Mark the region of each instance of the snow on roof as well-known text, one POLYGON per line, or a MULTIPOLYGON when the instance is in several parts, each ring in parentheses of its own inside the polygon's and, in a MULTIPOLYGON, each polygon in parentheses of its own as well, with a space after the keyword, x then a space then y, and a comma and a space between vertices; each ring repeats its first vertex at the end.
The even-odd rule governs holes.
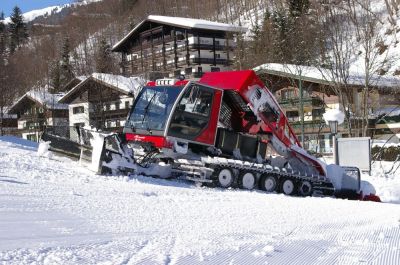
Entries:
POLYGON ((127 93, 125 94, 132 94, 135 96, 137 95, 141 87, 145 84, 145 80, 141 77, 127 77, 119 75, 108 74, 102 73, 93 73, 91 76, 92 78, 115 87, 127 93))
POLYGON ((95 80, 108 86, 110 86, 120 91, 125 94, 131 94, 136 97, 139 92, 141 88, 146 82, 142 77, 127 77, 119 75, 108 74, 102 73, 94 73, 88 77, 86 77, 78 84, 69 91, 61 99, 60 97, 60 102, 64 102, 78 90, 87 82, 90 80, 95 80))
POLYGON ((46 106, 49 109, 68 109, 68 105, 58 103, 59 99, 61 99, 64 95, 64 93, 60 93, 52 94, 47 91, 44 91, 32 90, 28 92, 25 94, 41 104, 46 106))
POLYGON ((186 18, 180 17, 176 17, 160 16, 150 15, 146 20, 154 22, 162 23, 175 26, 180 26, 190 28, 197 28, 202 29, 217 30, 234 32, 247 31, 247 28, 224 23, 217 22, 201 19, 186 18))
MULTIPOLYGON (((253 69, 257 72, 265 72, 271 74, 275 74, 283 76, 292 77, 297 77, 301 76, 302 80, 313 82, 328 84, 335 82, 343 82, 337 79, 339 78, 334 78, 330 70, 325 68, 320 68, 313 66, 307 66, 287 64, 267 63, 253 69)), ((400 88, 400 78, 392 76, 385 76, 373 75, 370 80, 370 85, 378 87, 400 88)), ((352 72, 349 76, 347 83, 351 85, 358 86, 364 86, 365 80, 365 75, 361 72, 352 72)))
POLYGON ((147 21, 165 24, 178 27, 189 28, 204 29, 220 31, 237 32, 246 32, 248 28, 229 24, 223 23, 206 20, 202 19, 198 19, 178 17, 160 16, 153 15, 149 15, 145 20, 140 23, 133 29, 123 38, 119 42, 114 45, 112 49, 115 50, 123 43, 147 21))
POLYGON ((59 103, 58 102, 64 95, 64 93, 59 93, 53 94, 49 93, 47 89, 40 90, 36 89, 33 89, 24 94, 23 96, 19 98, 15 104, 10 108, 10 111, 18 105, 22 100, 26 98, 31 98, 29 99, 33 100, 49 109, 68 109, 68 105, 59 103))
POLYGON ((378 116, 383 115, 391 117, 398 116, 400 116, 400 106, 395 106, 391 107, 385 107, 377 109, 372 115, 378 116))

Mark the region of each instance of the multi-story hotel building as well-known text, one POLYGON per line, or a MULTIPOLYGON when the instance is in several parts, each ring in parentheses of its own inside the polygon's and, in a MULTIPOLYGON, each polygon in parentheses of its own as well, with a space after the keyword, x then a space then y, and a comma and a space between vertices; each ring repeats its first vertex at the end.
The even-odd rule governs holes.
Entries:
POLYGON ((141 74, 146 74, 146 78, 153 79, 164 77, 175 77, 183 74, 189 77, 201 77, 204 72, 215 71, 222 71, 231 70, 233 56, 233 52, 236 46, 235 41, 235 34, 246 31, 246 28, 227 24, 197 19, 175 17, 155 16, 150 15, 147 19, 143 21, 139 24, 114 46, 112 51, 122 53, 121 71, 124 75, 133 76, 141 74))

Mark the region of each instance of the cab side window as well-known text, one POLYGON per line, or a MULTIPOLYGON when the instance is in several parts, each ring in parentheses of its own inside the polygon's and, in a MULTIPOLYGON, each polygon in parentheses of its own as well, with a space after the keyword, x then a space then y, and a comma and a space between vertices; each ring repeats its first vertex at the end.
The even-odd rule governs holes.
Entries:
POLYGON ((209 117, 211 112, 212 103, 214 92, 211 88, 205 87, 198 84, 193 84, 187 88, 177 106, 173 115, 169 131, 169 135, 172 136, 192 140, 199 136, 202 130, 206 128, 209 121, 209 117))

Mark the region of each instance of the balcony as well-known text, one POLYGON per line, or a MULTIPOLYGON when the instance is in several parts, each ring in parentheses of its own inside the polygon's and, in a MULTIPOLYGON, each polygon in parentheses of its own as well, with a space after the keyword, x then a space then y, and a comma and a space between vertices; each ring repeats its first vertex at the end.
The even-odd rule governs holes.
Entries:
MULTIPOLYGON (((192 50, 199 50, 197 49, 204 50, 208 50, 213 51, 214 47, 212 44, 190 44, 189 47, 192 50)), ((218 51, 226 51, 228 48, 227 46, 223 45, 215 45, 215 50, 218 51)), ((231 51, 235 50, 233 46, 229 46, 229 49, 231 51)))
MULTIPOLYGON (((210 64, 210 65, 214 64, 214 59, 212 58, 193 58, 189 61, 194 64, 210 64)), ((218 65, 230 65, 234 62, 232 60, 222 59, 215 59, 215 63, 218 65)))
MULTIPOLYGON (((317 108, 321 108, 324 106, 324 102, 321 98, 317 97, 304 97, 303 100, 303 105, 306 106, 311 106, 317 108)), ((278 97, 278 102, 282 108, 291 108, 296 107, 297 109, 300 105, 300 100, 299 98, 279 99, 278 97)))
POLYGON ((30 120, 34 120, 45 119, 45 114, 43 113, 24 113, 26 114, 22 114, 20 117, 21 120, 25 120, 29 121, 30 120))
POLYGON ((118 117, 126 118, 130 109, 127 109, 123 108, 125 109, 120 109, 101 111, 95 111, 90 114, 91 117, 100 118, 105 117, 103 118, 118 117))

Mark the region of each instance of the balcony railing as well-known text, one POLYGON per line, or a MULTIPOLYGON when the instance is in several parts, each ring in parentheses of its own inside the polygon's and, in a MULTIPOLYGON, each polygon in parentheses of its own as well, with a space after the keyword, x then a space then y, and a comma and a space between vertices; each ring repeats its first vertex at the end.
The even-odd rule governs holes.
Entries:
POLYGON ((43 113, 36 113, 32 114, 32 113, 30 114, 22 114, 20 117, 20 119, 27 120, 32 120, 45 119, 45 114, 43 113))
MULTIPOLYGON (((321 98, 317 97, 305 97, 304 96, 303 101, 304 106, 311 106, 318 107, 322 107, 324 106, 324 102, 321 98)), ((282 108, 292 107, 296 106, 297 108, 300 104, 300 100, 299 98, 279 99, 278 97, 278 101, 282 108)))

